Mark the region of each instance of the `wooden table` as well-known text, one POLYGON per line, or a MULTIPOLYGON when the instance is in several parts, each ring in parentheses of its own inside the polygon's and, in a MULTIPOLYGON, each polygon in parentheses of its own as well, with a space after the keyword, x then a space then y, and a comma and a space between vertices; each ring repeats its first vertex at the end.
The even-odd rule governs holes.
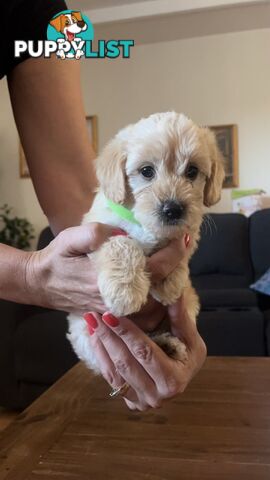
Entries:
POLYGON ((141 413, 129 412, 120 399, 108 399, 108 388, 102 380, 91 375, 82 364, 78 364, 11 424, 0 436, 0 479, 17 480, 31 479, 78 480, 240 480, 270 480, 270 358, 209 358, 204 367, 183 395, 170 401, 162 409, 141 413))

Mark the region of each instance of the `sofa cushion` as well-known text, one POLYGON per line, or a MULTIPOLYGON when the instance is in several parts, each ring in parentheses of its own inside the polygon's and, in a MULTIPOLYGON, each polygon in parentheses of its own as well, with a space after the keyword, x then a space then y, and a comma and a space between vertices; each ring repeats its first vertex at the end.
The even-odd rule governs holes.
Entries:
MULTIPOLYGON (((210 220, 205 220, 201 228, 201 238, 197 252, 195 252, 190 264, 191 274, 194 276, 203 275, 207 275, 210 282, 210 275, 219 275, 213 278, 213 284, 220 280, 222 288, 226 285, 225 276, 231 276, 228 279, 228 286, 235 276, 237 276, 236 283, 231 283, 231 287, 248 286, 252 279, 252 269, 249 251, 249 239, 248 237, 249 229, 248 219, 240 214, 230 213, 228 214, 209 214, 210 220)), ((210 288, 209 283, 205 288, 210 288)), ((218 283, 215 288, 220 288, 218 283)))
POLYGON ((201 309, 204 310, 213 307, 230 307, 235 310, 244 307, 257 307, 257 297, 255 293, 247 289, 240 289, 210 289, 208 290, 204 289, 199 291, 200 302, 201 304, 201 309))
POLYGON ((0 300, 0 321, 1 325, 0 344, 0 374, 1 378, 0 387, 0 406, 8 408, 17 408, 21 406, 18 397, 18 385, 14 363, 14 337, 18 324, 23 320, 27 310, 27 306, 2 300, 0 300))
POLYGON ((199 314, 198 323, 198 329, 207 346, 208 355, 239 356, 264 356, 266 353, 266 349, 264 329, 264 319, 262 313, 256 308, 250 308, 231 309, 222 309, 214 308, 210 311, 203 311, 199 314))
POLYGON ((209 274, 194 276, 191 277, 193 286, 199 292, 200 290, 209 289, 207 290, 214 289, 212 290, 228 289, 249 288, 250 283, 247 278, 241 275, 231 275, 219 274, 209 274))
POLYGON ((256 280, 263 275, 270 266, 270 209, 265 209, 254 213, 249 220, 250 244, 250 252, 256 280))

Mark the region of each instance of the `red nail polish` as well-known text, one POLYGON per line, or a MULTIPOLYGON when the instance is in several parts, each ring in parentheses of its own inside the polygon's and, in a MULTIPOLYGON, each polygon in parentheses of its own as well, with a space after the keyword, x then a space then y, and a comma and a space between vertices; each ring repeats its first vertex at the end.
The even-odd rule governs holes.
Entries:
POLYGON ((87 324, 88 331, 91 337, 95 332, 89 325, 88 326, 87 324))
MULTIPOLYGON (((90 313, 85 313, 83 317, 87 324, 89 329, 91 329, 93 332, 98 326, 98 324, 96 318, 90 313)), ((89 332, 91 335, 90 331, 89 332)))
POLYGON ((111 235, 112 236, 127 236, 128 234, 124 231, 122 229, 118 228, 119 229, 113 229, 111 235))
POLYGON ((116 327, 120 324, 119 323, 118 319, 111 314, 109 313, 105 313, 102 318, 103 318, 103 320, 108 326, 112 327, 116 327))
POLYGON ((186 248, 188 248, 188 247, 190 243, 190 236, 189 234, 185 234, 184 239, 186 248))

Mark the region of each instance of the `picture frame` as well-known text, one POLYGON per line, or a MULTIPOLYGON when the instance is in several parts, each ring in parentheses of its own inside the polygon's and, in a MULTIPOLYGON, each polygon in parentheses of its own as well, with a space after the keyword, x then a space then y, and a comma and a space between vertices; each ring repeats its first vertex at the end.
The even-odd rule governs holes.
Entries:
POLYGON ((87 116, 86 117, 87 129, 88 131, 90 140, 94 151, 97 156, 98 154, 98 125, 97 116, 95 115, 89 115, 87 116))
POLYGON ((230 125, 209 126, 210 129, 215 133, 217 140, 218 145, 224 157, 225 161, 225 177, 223 185, 223 188, 234 188, 239 186, 239 170, 238 147, 238 130, 236 124, 228 124, 230 125))
POLYGON ((21 143, 19 140, 19 170, 20 178, 30 178, 30 174, 26 160, 25 154, 21 143))
MULTIPOLYGON (((87 129, 89 133, 89 137, 94 151, 97 156, 98 152, 98 131, 97 116, 95 115, 86 116, 87 129)), ((21 142, 19 140, 19 170, 20 178, 30 178, 30 175, 25 155, 21 142)))

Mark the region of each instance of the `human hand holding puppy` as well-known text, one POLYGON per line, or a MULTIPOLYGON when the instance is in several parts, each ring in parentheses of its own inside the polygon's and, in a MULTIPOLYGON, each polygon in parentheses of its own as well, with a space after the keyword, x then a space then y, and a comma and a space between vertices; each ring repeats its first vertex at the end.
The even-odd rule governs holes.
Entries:
MULTIPOLYGON (((97 283, 97 274, 87 254, 98 249, 107 240, 113 236, 126 233, 107 225, 99 223, 90 223, 85 225, 64 230, 43 250, 35 252, 25 252, 27 258, 25 271, 26 287, 27 292, 24 296, 24 300, 28 300, 29 295, 29 303, 55 309, 76 313, 82 315, 87 311, 92 310, 103 314, 107 310, 100 295, 97 283)), ((179 258, 183 253, 184 248, 180 241, 174 239, 169 245, 152 256, 148 260, 148 267, 154 278, 165 278, 176 266, 179 258)), ((140 313, 134 315, 134 321, 145 330, 153 330, 164 317, 165 309, 153 299, 149 299, 148 303, 140 313)))
MULTIPOLYGON (((129 408, 142 410, 160 405, 163 400, 181 392, 204 363, 206 352, 205 345, 198 333, 195 323, 190 321, 187 315, 183 298, 174 306, 166 308, 151 298, 140 313, 132 314, 132 321, 126 318, 118 320, 107 315, 103 317, 97 313, 92 314, 98 328, 89 327, 90 340, 101 367, 102 373, 111 386, 118 387, 127 381, 130 387, 126 395, 125 400, 129 408), (143 331, 152 331, 162 322, 168 311, 172 333, 183 340, 187 348, 187 356, 184 364, 167 356, 143 331)), ((102 313, 106 311, 98 289, 96 274, 86 253, 98 249, 109 237, 122 232, 104 224, 94 223, 65 230, 44 250, 32 253, 28 261, 27 276, 29 290, 34 296, 31 302, 48 307, 82 313, 90 310, 102 313)), ((171 241, 168 246, 148 258, 147 263, 153 279, 160 280, 172 272, 181 258, 187 254, 188 238, 171 241)))
POLYGON ((98 360, 103 376, 113 388, 118 388, 125 384, 129 387, 123 395, 126 403, 130 409, 143 411, 149 408, 159 408, 163 401, 183 392, 188 383, 203 365, 206 355, 206 347, 196 328, 196 324, 189 319, 185 304, 185 294, 175 304, 167 309, 172 333, 186 344, 187 354, 185 361, 174 360, 168 356, 140 329, 133 322, 126 318, 117 319, 107 312, 102 316, 95 313, 90 313, 84 316, 88 326, 92 347, 98 360))
MULTIPOLYGON (((92 312, 84 315, 88 328, 91 344, 100 367, 102 375, 112 388, 118 388, 127 383, 128 389, 124 395, 124 399, 129 409, 143 411, 149 408, 158 408, 163 401, 183 392, 190 381, 201 368, 206 358, 206 346, 198 332, 195 322, 191 321, 187 313, 185 301, 185 293, 176 304, 167 308, 158 303, 151 297, 142 311, 131 316, 132 321, 127 318, 118 319, 107 312, 103 316, 92 312), (154 330, 163 320, 167 315, 170 325, 171 332, 185 344, 187 354, 184 361, 175 360, 166 355, 144 332, 154 330)), ((180 259, 186 256, 189 243, 189 239, 187 235, 181 240, 173 241, 165 248, 148 258, 148 268, 152 275, 152 279, 158 281, 168 276, 176 267, 180 259)))

